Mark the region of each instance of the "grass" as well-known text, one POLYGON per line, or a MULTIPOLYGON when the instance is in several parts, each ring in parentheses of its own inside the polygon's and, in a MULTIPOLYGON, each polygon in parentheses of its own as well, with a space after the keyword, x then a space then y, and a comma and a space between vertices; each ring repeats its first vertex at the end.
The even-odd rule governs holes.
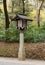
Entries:
MULTIPOLYGON (((45 43, 25 43, 25 48, 26 54, 26 58, 33 59, 38 59, 45 60, 45 43)), ((13 57, 17 58, 18 56, 19 43, 10 43, 0 42, 0 56, 5 57, 13 57)))

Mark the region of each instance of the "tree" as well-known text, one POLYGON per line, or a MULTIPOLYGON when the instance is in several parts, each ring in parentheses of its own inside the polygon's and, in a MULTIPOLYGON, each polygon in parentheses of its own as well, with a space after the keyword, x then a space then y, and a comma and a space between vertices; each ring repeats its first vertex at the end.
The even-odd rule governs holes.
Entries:
POLYGON ((14 6, 15 2, 16 1, 12 0, 12 14, 14 11, 14 6))
MULTIPOLYGON (((21 0, 11 0, 11 3, 12 13, 14 13, 14 10, 18 10, 21 8, 19 8, 20 6, 21 0), (18 5, 18 9, 17 7, 18 5)), ((16 12, 17 11, 15 11, 15 12, 16 12)))
POLYGON ((9 19, 8 15, 7 8, 6 0, 3 0, 3 5, 4 9, 5 19, 5 29, 7 30, 9 27, 9 19))
POLYGON ((37 19, 38 27, 40 27, 40 13, 42 6, 44 2, 44 0, 37 0, 39 1, 35 0, 36 2, 37 8, 36 6, 37 13, 36 11, 37 15, 37 19))
POLYGON ((11 11, 12 11, 12 13, 24 13, 25 12, 26 14, 27 10, 30 10, 28 9, 28 6, 27 7, 28 3, 29 3, 28 0, 11 0, 11 11), (26 11, 26 12, 25 11, 26 11))
POLYGON ((23 14, 25 14, 25 2, 24 1, 26 0, 22 0, 23 8, 23 14))

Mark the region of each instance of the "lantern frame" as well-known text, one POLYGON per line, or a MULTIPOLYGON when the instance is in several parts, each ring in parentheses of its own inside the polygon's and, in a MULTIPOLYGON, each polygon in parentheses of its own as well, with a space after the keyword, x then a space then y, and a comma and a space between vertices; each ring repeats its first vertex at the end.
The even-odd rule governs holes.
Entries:
POLYGON ((27 22, 30 21, 34 21, 25 15, 23 14, 19 14, 15 16, 12 20, 12 21, 16 21, 17 23, 16 22, 17 27, 15 28, 22 30, 26 29, 27 27, 27 22))

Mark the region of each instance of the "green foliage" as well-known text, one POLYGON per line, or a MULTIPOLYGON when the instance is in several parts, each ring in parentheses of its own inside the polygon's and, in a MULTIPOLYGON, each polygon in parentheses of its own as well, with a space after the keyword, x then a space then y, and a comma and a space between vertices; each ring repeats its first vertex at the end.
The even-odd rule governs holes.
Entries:
POLYGON ((30 29, 26 32, 25 33, 25 41, 28 42, 45 42, 45 30, 41 28, 39 28, 33 27, 32 29, 28 28, 30 29), (27 36, 26 37, 26 35, 27 35, 27 36))
MULTIPOLYGON (((34 43, 39 42, 45 42, 45 24, 39 28, 36 26, 32 25, 32 23, 28 23, 27 31, 26 29, 24 32, 25 43, 26 42, 36 42, 34 43)), ((11 22, 10 24, 10 28, 6 31, 4 31, 6 30, 1 28, 0 31, 0 41, 5 41, 6 37, 7 39, 7 41, 14 42, 19 42, 19 30, 16 29, 16 24, 15 26, 16 23, 15 22, 11 22)))
POLYGON ((10 27, 6 32, 5 30, 5 39, 8 39, 6 40, 12 42, 10 41, 14 42, 12 41, 18 42, 19 40, 19 32, 16 28, 15 22, 11 22, 10 27))
POLYGON ((3 13, 1 9, 0 10, 0 16, 1 14, 2 13, 3 13))
MULTIPOLYGON (((45 42, 45 21, 41 21, 43 22, 43 26, 42 24, 40 28, 38 28, 36 24, 34 25, 33 25, 35 22, 32 23, 28 22, 28 25, 26 30, 24 30, 24 36, 25 42, 36 42, 34 43, 39 42, 45 42)), ((10 22, 10 26, 8 30, 6 32, 5 27, 5 23, 4 16, 2 17, 1 15, 0 22, 0 41, 5 41, 7 37, 7 41, 14 42, 19 42, 19 32, 20 34, 19 30, 16 29, 16 23, 14 21, 10 22)))

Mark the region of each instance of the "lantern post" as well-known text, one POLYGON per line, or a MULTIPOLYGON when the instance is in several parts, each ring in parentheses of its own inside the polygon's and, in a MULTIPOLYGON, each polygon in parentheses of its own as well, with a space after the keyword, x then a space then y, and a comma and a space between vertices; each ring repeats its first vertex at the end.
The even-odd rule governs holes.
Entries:
POLYGON ((20 31, 20 42, 18 55, 19 60, 25 60, 25 52, 24 41, 24 35, 23 31, 20 31))
POLYGON ((26 56, 25 52, 24 39, 24 33, 23 32, 26 28, 27 30, 27 21, 33 21, 25 15, 23 14, 19 14, 15 16, 12 20, 12 21, 16 21, 17 23, 17 27, 16 28, 20 30, 20 41, 19 39, 20 43, 19 46, 18 59, 21 60, 25 60, 25 54, 26 56))

